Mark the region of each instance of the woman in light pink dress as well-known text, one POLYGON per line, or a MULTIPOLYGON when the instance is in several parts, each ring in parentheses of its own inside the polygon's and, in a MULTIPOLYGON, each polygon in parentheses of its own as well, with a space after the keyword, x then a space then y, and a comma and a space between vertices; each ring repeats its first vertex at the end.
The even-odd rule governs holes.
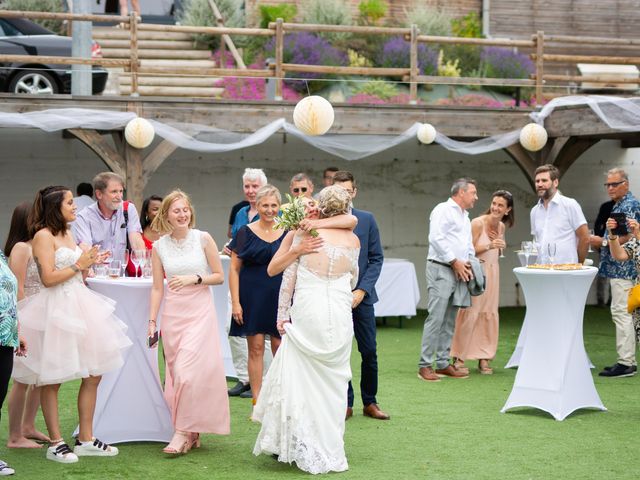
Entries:
POLYGON ((191 448, 200 446, 199 433, 229 434, 230 422, 228 395, 213 298, 209 286, 223 283, 224 275, 216 244, 209 234, 192 228, 195 224, 195 215, 188 196, 177 189, 164 198, 160 211, 152 223, 152 228, 166 234, 154 243, 152 253, 153 284, 150 305, 149 336, 156 334, 156 322, 163 296, 164 304, 162 315, 162 338, 166 362, 165 397, 171 411, 175 432, 171 441, 162 451, 171 455, 187 453, 191 448), (165 294, 164 279, 166 275, 168 289, 165 294))
POLYGON ((499 254, 506 246, 504 235, 506 227, 510 227, 514 224, 513 195, 505 190, 499 190, 493 193, 491 204, 485 213, 471 222, 473 242, 477 258, 484 262, 486 281, 486 291, 481 295, 472 297, 471 307, 459 309, 450 354, 455 360, 456 368, 465 370, 464 360, 479 359, 478 369, 481 374, 493 374, 489 361, 495 357, 498 342, 499 322, 498 310, 499 302, 499 254))

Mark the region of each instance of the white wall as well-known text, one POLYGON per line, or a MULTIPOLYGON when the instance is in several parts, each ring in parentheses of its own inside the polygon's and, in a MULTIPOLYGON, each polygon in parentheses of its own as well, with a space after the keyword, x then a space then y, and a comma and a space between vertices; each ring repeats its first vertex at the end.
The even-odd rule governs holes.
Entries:
MULTIPOLYGON (((502 188, 513 192, 516 204, 516 226, 507 233, 508 248, 502 261, 501 305, 518 304, 514 275, 509 272, 516 262, 514 251, 522 240, 530 238, 528 212, 536 199, 524 176, 512 160, 502 151, 478 156, 468 156, 451 153, 438 146, 424 146, 412 141, 381 154, 357 161, 336 160, 289 136, 277 135, 263 145, 229 154, 203 154, 180 150, 173 154, 158 170, 145 190, 145 195, 164 194, 176 186, 191 194, 196 208, 199 228, 210 231, 219 245, 224 244, 230 207, 242 198, 241 176, 245 166, 264 168, 271 183, 286 191, 289 177, 304 170, 320 183, 323 169, 330 165, 353 171, 360 189, 355 202, 357 207, 374 212, 379 224, 386 256, 408 258, 416 265, 424 305, 427 291, 424 276, 429 213, 434 206, 448 197, 451 182, 462 175, 478 179, 480 200, 470 216, 478 216, 489 204, 491 191, 502 188)), ((74 188, 80 181, 90 181, 95 174, 106 169, 97 156, 77 140, 63 139, 60 133, 47 133, 34 130, 0 129, 0 171, 3 187, 0 191, 0 239, 5 240, 13 206, 24 200, 31 200, 36 190, 50 184, 63 184, 74 188)), ((626 168, 631 176, 631 190, 640 194, 639 154, 636 149, 622 150, 616 140, 596 144, 577 161, 562 180, 561 190, 581 203, 587 220, 593 223, 600 204, 607 199, 603 184, 605 171, 615 166, 626 168)))

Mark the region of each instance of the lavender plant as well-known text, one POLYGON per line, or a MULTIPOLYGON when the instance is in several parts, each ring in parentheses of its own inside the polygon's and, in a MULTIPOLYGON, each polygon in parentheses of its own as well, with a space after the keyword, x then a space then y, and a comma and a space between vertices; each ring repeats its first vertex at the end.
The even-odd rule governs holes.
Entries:
MULTIPOLYGON (((287 63, 313 65, 319 65, 342 66, 348 65, 349 61, 346 53, 332 46, 328 41, 310 33, 304 32, 285 35, 283 49, 283 61, 287 63)), ((310 81, 321 77, 326 78, 330 78, 334 76, 324 74, 312 73, 301 73, 294 72, 287 73, 287 77, 293 77, 299 79, 305 79, 310 81)), ((290 80, 285 82, 296 90, 302 92, 306 92, 307 88, 307 82, 298 80, 290 80)), ((272 56, 275 54, 275 38, 266 44, 265 51, 272 56)), ((324 86, 321 82, 308 82, 308 87, 310 91, 315 91, 324 86)))

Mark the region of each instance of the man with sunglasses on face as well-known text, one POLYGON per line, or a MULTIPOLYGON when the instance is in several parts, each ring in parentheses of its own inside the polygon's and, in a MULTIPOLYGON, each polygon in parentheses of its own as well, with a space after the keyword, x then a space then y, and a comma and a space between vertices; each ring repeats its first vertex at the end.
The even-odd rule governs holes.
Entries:
MULTIPOLYGON (((603 236, 590 236, 590 242, 592 247, 600 249, 600 257, 599 276, 609 278, 611 289, 611 304, 610 309, 612 318, 616 331, 616 347, 618 359, 614 365, 605 368, 598 375, 605 377, 626 377, 636 375, 637 367, 635 353, 636 349, 635 332, 633 324, 632 315, 627 312, 627 302, 628 290, 635 284, 636 270, 632 261, 619 262, 613 259, 609 250, 609 243, 618 241, 621 246, 630 238, 630 234, 610 236, 606 230, 603 236)), ((608 195, 614 204, 610 214, 623 213, 625 218, 630 218, 640 221, 640 204, 629 190, 629 182, 627 173, 622 168, 613 168, 607 172, 607 179, 604 185, 608 195)))
POLYGON ((312 195, 314 186, 310 178, 304 173, 298 173, 291 178, 290 185, 290 191, 291 195, 295 197, 299 197, 303 196, 305 197, 312 198, 312 195))

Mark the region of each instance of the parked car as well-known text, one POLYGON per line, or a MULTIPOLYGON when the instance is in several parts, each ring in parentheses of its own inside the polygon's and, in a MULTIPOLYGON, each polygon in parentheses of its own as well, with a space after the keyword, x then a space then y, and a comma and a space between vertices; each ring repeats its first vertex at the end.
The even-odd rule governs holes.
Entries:
MULTIPOLYGON (((42 94, 71 93, 71 66, 42 63, 35 58, 33 62, 8 63, 0 61, 0 91, 27 94, 42 94)), ((27 19, 0 18, 0 54, 19 55, 72 56, 72 38, 58 35, 27 19)), ((99 94, 104 91, 109 73, 100 66, 93 66, 92 89, 93 94, 99 94)), ((102 57, 100 46, 93 41, 92 52, 92 58, 102 57)))

